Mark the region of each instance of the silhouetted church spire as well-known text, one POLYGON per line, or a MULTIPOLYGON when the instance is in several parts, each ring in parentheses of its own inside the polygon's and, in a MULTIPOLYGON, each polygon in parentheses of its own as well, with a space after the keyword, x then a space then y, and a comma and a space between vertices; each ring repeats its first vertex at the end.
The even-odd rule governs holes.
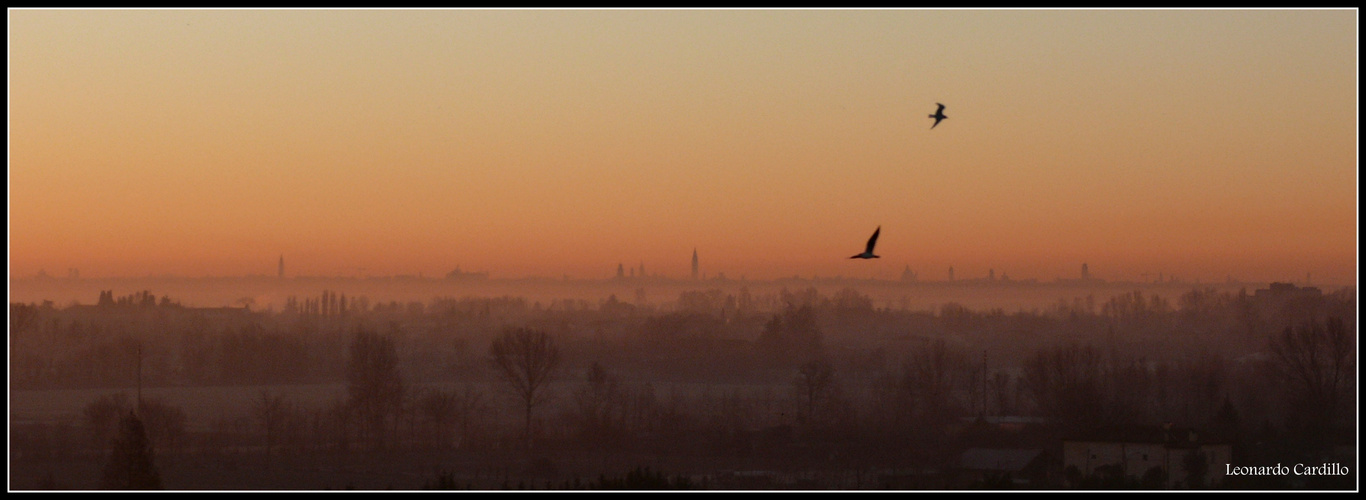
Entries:
POLYGON ((696 248, 694 248, 691 264, 692 278, 693 280, 697 280, 699 277, 699 263, 698 256, 696 248))

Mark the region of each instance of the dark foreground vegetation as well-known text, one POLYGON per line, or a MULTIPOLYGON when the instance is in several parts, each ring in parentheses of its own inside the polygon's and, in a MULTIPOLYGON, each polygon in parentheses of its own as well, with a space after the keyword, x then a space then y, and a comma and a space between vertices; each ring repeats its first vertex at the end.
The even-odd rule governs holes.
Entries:
POLYGON ((1269 289, 1235 292, 1196 288, 1172 301, 1140 291, 1060 302, 1044 311, 973 310, 951 303, 929 310, 879 308, 853 288, 825 296, 812 289, 757 296, 715 290, 686 292, 665 307, 608 298, 535 303, 515 297, 437 298, 427 302, 385 303, 328 290, 315 297, 292 297, 281 311, 182 307, 172 297, 104 292, 95 305, 10 304, 10 389, 51 408, 11 408, 10 475, 12 489, 543 489, 570 490, 734 489, 1352 489, 1356 483, 1356 296, 1350 288, 1329 293, 1275 283, 1269 289), (1341 465, 1347 473, 1248 475, 1229 471, 1276 464, 1341 465), (208 387, 250 387, 250 398, 208 399, 208 387), (71 408, 57 403, 73 394, 89 394, 71 408))

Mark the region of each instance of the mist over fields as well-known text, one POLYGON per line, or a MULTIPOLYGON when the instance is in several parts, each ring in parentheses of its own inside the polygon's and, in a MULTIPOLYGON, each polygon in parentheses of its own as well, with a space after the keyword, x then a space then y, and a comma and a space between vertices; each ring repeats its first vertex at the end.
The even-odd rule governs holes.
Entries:
MULTIPOLYGON (((1306 400, 1307 382, 1288 370, 1292 334, 1355 334, 1355 291, 1279 284, 1109 283, 1097 280, 920 282, 825 279, 767 281, 634 279, 582 280, 462 280, 413 277, 360 279, 247 277, 206 279, 13 280, 10 312, 11 474, 15 488, 97 489, 119 412, 139 407, 165 489, 648 489, 853 489, 1290 487, 1301 483, 1256 483, 1215 471, 1195 479, 1175 469, 1115 475, 1066 463, 1065 445, 1079 433, 1125 433, 1125 429, 1188 428, 1235 452, 1238 465, 1337 453, 1354 438, 1355 407, 1350 376, 1306 400), (531 393, 513 391, 498 346, 540 334, 549 376, 531 393), (1029 453, 1050 473, 1006 481, 966 465, 981 453, 1029 453)), ((1308 487, 1332 487, 1345 478, 1317 478, 1308 487)))

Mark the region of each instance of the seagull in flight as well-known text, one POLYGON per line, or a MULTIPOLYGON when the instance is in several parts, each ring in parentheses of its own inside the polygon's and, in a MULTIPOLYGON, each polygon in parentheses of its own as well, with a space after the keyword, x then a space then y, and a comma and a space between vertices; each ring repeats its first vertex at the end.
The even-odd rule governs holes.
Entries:
POLYGON ((863 259, 880 258, 880 256, 874 254, 873 251, 880 232, 880 225, 878 227, 867 242, 866 250, 862 253, 849 258, 853 259, 858 258, 863 259))
POLYGON ((930 118, 934 118, 935 121, 931 128, 932 129, 940 123, 944 119, 948 117, 942 113, 946 106, 941 103, 935 103, 939 106, 935 114, 929 115, 930 118))

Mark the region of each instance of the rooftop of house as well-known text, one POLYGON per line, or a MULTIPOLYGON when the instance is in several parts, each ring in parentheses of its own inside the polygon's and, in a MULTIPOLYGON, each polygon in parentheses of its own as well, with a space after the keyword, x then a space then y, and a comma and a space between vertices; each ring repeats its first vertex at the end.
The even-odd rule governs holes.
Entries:
POLYGON ((1214 444, 1226 444, 1221 440, 1202 433, 1191 427, 1180 427, 1169 424, 1164 425, 1132 426, 1120 426, 1073 432, 1062 440, 1066 442, 1106 442, 1164 444, 1170 447, 1187 447, 1214 444))
POLYGON ((1043 449, 1007 449, 985 448, 971 448, 964 451, 960 457, 960 467, 964 469, 997 471, 1004 472, 1018 472, 1023 470, 1043 453, 1043 449))

